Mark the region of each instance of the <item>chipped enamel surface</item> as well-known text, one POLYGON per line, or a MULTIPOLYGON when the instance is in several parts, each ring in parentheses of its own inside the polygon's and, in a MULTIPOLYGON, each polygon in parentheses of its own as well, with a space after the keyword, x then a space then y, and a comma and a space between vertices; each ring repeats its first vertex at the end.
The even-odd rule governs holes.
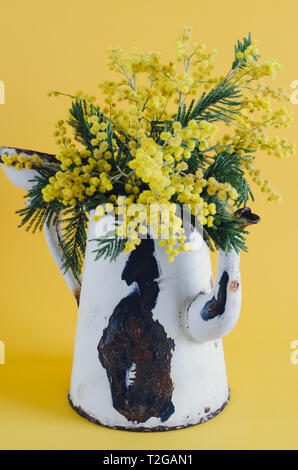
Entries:
MULTIPOLYGON (((169 378, 164 370, 164 393, 161 393, 161 400, 168 396, 173 406, 172 411, 163 415, 158 406, 148 419, 149 410, 140 413, 132 408, 130 413, 121 400, 113 403, 113 394, 111 388, 112 370, 119 365, 117 372, 124 377, 115 390, 116 395, 125 386, 122 399, 130 401, 132 395, 128 390, 140 376, 147 388, 146 379, 138 369, 141 357, 131 354, 129 362, 121 356, 118 361, 104 362, 105 368, 98 357, 99 343, 103 344, 111 326, 111 318, 115 309, 135 293, 140 291, 140 285, 132 276, 130 285, 122 279, 130 255, 121 254, 115 263, 107 260, 94 261, 93 244, 88 240, 84 269, 70 393, 70 399, 75 409, 82 415, 94 421, 108 426, 136 430, 164 430, 188 426, 204 421, 218 413, 228 400, 229 393, 221 338, 200 343, 186 333, 183 314, 186 298, 193 298, 200 292, 210 292, 211 266, 209 252, 205 244, 197 241, 197 250, 179 255, 173 263, 168 263, 165 251, 155 242, 154 247, 154 257, 158 265, 159 277, 146 281, 148 288, 148 283, 156 282, 159 290, 154 304, 150 304, 149 326, 147 331, 160 325, 160 332, 164 341, 173 341, 170 345, 171 352, 169 378)), ((91 215, 87 240, 94 238, 94 223, 91 215)), ((126 332, 119 342, 119 352, 126 339, 126 332)), ((137 392, 141 391, 139 382, 134 386, 137 392)), ((156 396, 156 389, 152 383, 152 396, 156 396)), ((145 351, 151 345, 146 342, 145 351)), ((132 330, 132 341, 136 340, 132 330)), ((114 336, 118 332, 112 329, 114 336)), ((153 349, 158 355, 158 348, 153 349)), ((117 322, 113 325, 118 329, 117 322)))
MULTIPOLYGON (((133 275, 130 282, 125 281, 123 274, 130 255, 121 254, 115 263, 104 259, 94 261, 94 252, 95 225, 91 213, 81 290, 80 280, 74 279, 70 273, 64 274, 65 280, 78 301, 80 300, 72 376, 69 398, 77 412, 90 420, 107 426, 138 431, 159 431, 184 427, 206 421, 222 411, 228 400, 229 393, 221 338, 233 328, 239 316, 241 300, 239 257, 234 251, 227 256, 220 251, 216 279, 213 288, 209 250, 198 233, 192 234, 194 251, 182 253, 169 264, 164 249, 155 242, 153 255, 158 269, 144 284, 133 275), (133 299, 133 310, 142 293, 147 300, 141 302, 144 323, 136 324, 137 310, 131 317, 132 321, 125 324, 121 340, 123 349, 126 341, 130 352, 117 361, 117 332, 112 336, 111 318, 124 299, 133 299), (112 338, 111 345, 115 354, 112 362, 100 355, 107 342, 103 340, 109 333, 112 338), (113 391, 113 368, 118 368, 118 387, 113 391), (134 400, 134 391, 137 395, 142 393, 142 382, 146 388, 145 396, 134 400), (154 358, 160 355, 164 355, 165 361, 157 359, 154 375, 154 358), (128 345, 130 339, 138 344, 137 348, 128 345), (149 405, 151 395, 155 401, 151 410, 149 405), (156 288, 154 296, 150 291, 150 286, 156 288)), ((7 176, 17 186, 28 190, 32 185, 29 180, 37 173, 33 170, 17 171, 14 167, 4 168, 7 176)), ((49 248, 60 270, 61 268, 61 252, 59 248, 59 233, 51 226, 44 229, 49 248)), ((28 151, 1 148, 1 154, 12 154, 21 152, 26 156, 28 151)))
MULTIPOLYGON (((34 177, 38 175, 37 171, 33 170, 25 170, 27 169, 16 170, 13 166, 9 167, 2 165, 2 167, 6 175, 11 182, 18 187, 27 191, 30 190, 34 183, 35 182, 29 181, 34 179, 34 177)), ((17 154, 22 156, 29 157, 32 153, 32 152, 15 148, 5 147, 0 147, 0 156, 5 155, 13 155, 17 154)))
POLYGON ((240 262, 239 255, 233 249, 228 255, 219 250, 217 273, 214 286, 210 292, 202 292, 193 297, 190 297, 186 302, 183 318, 183 322, 187 332, 190 337, 200 342, 211 341, 223 337, 231 331, 237 322, 239 317, 241 305, 240 262))

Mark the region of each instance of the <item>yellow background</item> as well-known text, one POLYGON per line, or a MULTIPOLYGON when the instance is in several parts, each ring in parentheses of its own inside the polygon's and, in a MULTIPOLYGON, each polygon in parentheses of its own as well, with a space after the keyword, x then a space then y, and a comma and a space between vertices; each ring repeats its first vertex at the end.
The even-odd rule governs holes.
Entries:
MULTIPOLYGON (((268 203, 256 188, 257 201, 252 207, 262 218, 262 224, 252 229, 248 242, 249 254, 242 255, 243 305, 240 322, 224 342, 232 401, 222 414, 205 424, 184 430, 165 433, 142 434, 110 430, 90 423, 77 415, 67 404, 67 390, 69 385, 77 312, 75 303, 47 250, 43 235, 33 236, 17 228, 18 218, 13 212, 23 205, 23 191, 11 185, 1 170, 0 179, 1 245, 0 290, 0 338, 6 345, 6 365, 0 365, 0 448, 86 449, 196 449, 297 448, 298 402, 298 366, 290 363, 291 341, 298 339, 297 228, 297 157, 290 160, 278 161, 272 157, 260 156, 260 165, 283 195, 283 204, 268 203)), ((298 0, 203 1, 199 0, 90 0, 86 3, 79 0, 1 0, 0 78, 6 85, 6 104, 0 106, 0 144, 51 152, 55 151, 53 127, 56 120, 64 117, 68 102, 66 98, 47 98, 47 90, 54 89, 71 93, 81 89, 91 94, 98 93, 96 86, 101 79, 109 78, 106 49, 114 45, 129 49, 136 45, 143 50, 163 50, 168 58, 174 49, 174 41, 181 26, 191 24, 194 29, 193 39, 220 50, 216 61, 223 74, 231 64, 234 42, 250 32, 259 40, 263 58, 275 58, 285 66, 277 81, 290 91, 290 83, 298 77, 297 55, 298 45, 297 20, 298 0)), ((291 141, 297 140, 297 121, 290 130, 284 133, 291 141)), ((298 106, 291 105, 298 119, 298 106)))

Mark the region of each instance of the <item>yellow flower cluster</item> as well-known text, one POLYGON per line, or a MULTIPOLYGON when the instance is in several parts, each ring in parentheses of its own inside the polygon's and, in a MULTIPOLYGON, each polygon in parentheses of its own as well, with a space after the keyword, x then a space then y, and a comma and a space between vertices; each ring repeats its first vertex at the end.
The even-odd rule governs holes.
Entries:
MULTIPOLYGON (((122 75, 118 81, 104 81, 98 84, 104 96, 104 107, 97 107, 94 98, 79 92, 73 99, 81 101, 84 122, 74 126, 73 137, 85 146, 78 148, 67 134, 65 121, 58 121, 54 135, 59 149, 56 156, 55 172, 43 190, 43 199, 48 202, 56 199, 66 205, 82 204, 103 195, 106 202, 105 207, 97 206, 95 221, 116 209, 116 214, 123 217, 123 223, 117 228, 117 234, 127 238, 125 252, 130 252, 140 243, 141 237, 149 233, 159 237, 171 262, 179 252, 191 249, 186 239, 181 216, 175 212, 177 206, 187 205, 192 217, 207 229, 216 226, 219 215, 218 205, 232 214, 240 194, 232 184, 219 177, 206 176, 206 171, 223 150, 239 156, 239 165, 270 200, 280 200, 279 194, 254 166, 254 153, 264 151, 279 158, 290 156, 295 152, 295 147, 282 138, 267 136, 267 128, 287 128, 292 121, 292 113, 285 105, 289 98, 284 89, 271 87, 266 81, 274 78, 282 66, 274 60, 258 62, 259 53, 257 41, 253 41, 243 50, 238 50, 232 68, 225 77, 211 77, 216 51, 207 51, 205 44, 191 43, 191 27, 184 26, 176 41, 176 60, 164 63, 161 54, 156 52, 145 53, 135 48, 127 56, 121 48, 109 48, 109 69, 122 75), (206 91, 220 84, 224 90, 232 86, 241 94, 241 98, 224 99, 220 104, 204 102, 206 91), (191 112, 200 96, 206 112, 193 118, 191 112), (220 139, 214 140, 220 126, 228 128, 220 139), (201 163, 193 165, 199 158, 201 163)), ((4 160, 6 165, 15 165, 18 169, 31 167, 34 157, 28 161, 14 155, 4 160)), ((72 123, 75 118, 71 112, 67 120, 72 123)), ((51 92, 55 97, 60 93, 51 92)))
MULTIPOLYGON (((120 195, 117 199, 117 207, 115 212, 118 216, 121 223, 116 230, 117 236, 127 238, 125 245, 124 252, 128 253, 132 251, 141 243, 141 239, 149 233, 155 238, 160 238, 160 246, 163 246, 168 255, 168 261, 172 262, 179 253, 185 251, 192 251, 192 247, 189 243, 185 243, 186 239, 182 225, 181 217, 176 215, 176 205, 167 203, 161 205, 155 202, 148 204, 147 195, 144 194, 140 199, 144 203, 133 203, 131 198, 126 198, 120 195)), ((109 203, 103 206, 101 205, 96 208, 94 219, 96 221, 100 220, 104 215, 108 214, 114 210, 114 206, 109 203)))
MULTIPOLYGON (((200 195, 204 187, 208 187, 208 194, 213 195, 217 193, 219 199, 233 201, 238 197, 237 191, 228 183, 219 183, 213 178, 205 180, 201 169, 197 170, 195 174, 187 173, 188 167, 187 161, 191 156, 191 151, 198 141, 202 150, 206 148, 216 132, 218 128, 211 123, 204 121, 199 122, 190 121, 187 127, 183 128, 179 122, 174 122, 172 132, 165 131, 160 134, 161 142, 157 143, 153 138, 147 137, 140 138, 138 147, 134 153, 134 157, 128 164, 129 168, 133 171, 132 184, 126 184, 125 189, 128 195, 127 202, 129 208, 126 215, 125 222, 119 229, 117 233, 128 238, 125 250, 130 252, 140 241, 139 236, 145 233, 149 224, 153 235, 162 237, 161 243, 169 255, 168 260, 172 261, 179 252, 191 249, 186 240, 181 218, 175 214, 176 206, 170 202, 174 195, 179 203, 189 206, 192 215, 196 216, 200 224, 212 227, 216 210, 216 204, 206 202, 200 195), (160 221, 152 216, 152 211, 155 206, 158 210, 162 207, 160 221), (138 184, 140 181, 146 184, 148 188, 140 192, 138 184), (143 209, 136 215, 137 208, 143 209)), ((99 205, 96 214, 96 220, 105 214, 99 205)), ((122 214, 121 210, 117 213, 122 214)))
MULTIPOLYGON (((151 203, 157 202, 163 204, 167 204, 175 194, 178 203, 190 205, 192 214, 196 216, 196 206, 203 206, 204 201, 200 195, 203 189, 208 183, 203 176, 203 171, 199 170, 194 174, 187 172, 188 168, 187 160, 191 157, 191 151, 195 145, 196 140, 202 143, 200 145, 203 149, 208 145, 208 141, 212 138, 217 129, 214 125, 203 121, 199 123, 195 121, 190 121, 188 126, 182 129, 181 124, 177 122, 173 124, 173 133, 167 132, 161 132, 160 137, 163 142, 159 144, 149 137, 144 137, 140 139, 140 145, 135 154, 135 158, 129 163, 129 167, 134 171, 135 176, 139 178, 149 186, 150 191, 146 190, 138 196, 137 202, 143 203, 144 199, 151 203)), ((208 222, 204 216, 201 223, 204 225, 208 223, 211 227, 211 218, 208 222)))
POLYGON ((209 195, 213 195, 217 194, 217 198, 220 200, 225 200, 227 199, 231 201, 231 205, 233 205, 238 196, 236 189, 232 187, 233 186, 229 183, 221 183, 217 181, 214 177, 210 177, 207 182, 208 186, 207 191, 209 195))
POLYGON ((23 156, 23 155, 14 154, 12 155, 3 155, 2 158, 3 162, 6 167, 10 167, 12 166, 19 170, 25 169, 30 170, 33 166, 37 167, 41 165, 44 161, 36 154, 31 155, 33 156, 27 157, 23 156))
POLYGON ((90 131, 96 140, 96 144, 101 142, 98 148, 92 152, 85 149, 79 150, 71 143, 71 139, 66 136, 66 128, 63 121, 58 121, 55 133, 59 147, 59 151, 56 155, 56 160, 61 164, 59 169, 54 176, 49 178, 49 183, 42 191, 44 200, 47 202, 56 199, 66 205, 72 205, 78 202, 84 202, 88 197, 93 196, 96 192, 105 193, 110 191, 114 188, 109 176, 112 166, 107 162, 111 156, 107 150, 108 146, 106 140, 107 136, 105 132, 106 127, 106 123, 97 124, 98 117, 89 120, 91 127, 90 131), (105 135, 104 139, 101 134, 105 135))
POLYGON ((260 188, 262 192, 267 193, 267 197, 268 201, 276 201, 280 203, 282 201, 282 197, 281 196, 275 188, 271 185, 271 181, 267 179, 263 179, 262 177, 262 173, 260 169, 256 170, 248 163, 246 163, 246 166, 248 173, 252 178, 254 183, 256 183, 260 188))
MULTIPOLYGON (((208 182, 204 179, 202 170, 197 170, 194 175, 188 171, 188 161, 193 150, 197 145, 201 152, 209 146, 217 131, 217 126, 207 121, 198 122, 192 119, 184 129, 180 122, 174 122, 172 128, 160 133, 160 143, 147 135, 148 123, 140 118, 149 111, 143 110, 143 114, 138 111, 138 107, 133 104, 128 112, 111 113, 111 120, 116 121, 122 132, 131 137, 128 145, 132 158, 128 165, 129 173, 119 174, 125 178, 124 190, 127 195, 126 206, 130 208, 125 220, 127 228, 125 235, 128 239, 125 251, 133 249, 140 241, 139 236, 143 235, 149 225, 154 235, 163 237, 162 241, 171 262, 180 251, 191 249, 186 240, 181 218, 173 213, 175 205, 170 202, 174 194, 179 204, 189 205, 192 213, 202 225, 212 227, 216 208, 214 203, 208 204, 200 195, 204 187, 208 187, 208 182), (135 204, 149 208, 145 220, 143 212, 140 216, 148 223, 139 224, 136 215, 131 215, 135 209, 135 204), (162 206, 161 222, 149 212, 154 204, 158 207, 162 206), (139 190, 144 183, 147 189, 139 190), (168 211, 170 216, 166 217, 168 211)), ((43 190, 43 196, 46 201, 57 199, 67 206, 83 201, 97 192, 104 193, 113 191, 113 180, 118 181, 118 175, 108 176, 113 167, 109 162, 112 156, 108 148, 106 122, 100 122, 97 115, 87 115, 86 120, 90 126, 91 144, 95 148, 93 152, 77 149, 68 137, 63 121, 58 121, 55 136, 60 149, 55 158, 60 162, 60 171, 49 179, 49 183, 43 190)), ((110 82, 106 82, 104 86, 112 93, 117 88, 110 82)), ((142 61, 137 68, 135 61, 130 69, 136 70, 146 67, 142 61)), ((95 216, 97 220, 104 214, 100 205, 95 216)), ((223 199, 224 189, 219 183, 214 193, 219 191, 223 199)), ((109 196, 111 202, 120 204, 114 193, 109 196)), ((112 140, 115 150, 114 159, 120 150, 116 148, 116 141, 112 140)), ((157 66, 158 58, 152 55, 150 60, 157 66)), ((118 60, 119 66, 128 67, 127 62, 118 60)), ((118 234, 124 235, 124 227, 120 227, 118 234)), ((148 100, 147 94, 142 100, 148 100)), ((232 195, 232 188, 227 188, 232 195)), ((150 109, 150 114, 153 108, 153 104, 150 109)))
POLYGON ((98 158, 98 152, 91 153, 90 151, 84 150, 79 151, 73 147, 59 152, 55 157, 61 161, 60 170, 53 176, 49 178, 49 184, 42 190, 43 194, 44 200, 48 202, 52 200, 57 199, 65 205, 72 205, 78 202, 84 202, 87 198, 97 192, 104 193, 111 191, 114 188, 108 174, 108 169, 112 168, 108 163, 104 162, 102 158, 98 158), (72 169, 68 169, 71 165, 72 169))
MULTIPOLYGON (((100 85, 105 95, 109 95, 106 102, 111 106, 104 111, 109 112, 112 119, 128 134, 139 139, 150 133, 152 120, 170 119, 172 114, 167 111, 172 98, 175 104, 183 104, 189 96, 197 95, 199 87, 207 89, 213 84, 218 84, 225 77, 210 78, 216 51, 205 52, 206 45, 196 43, 190 44, 192 27, 184 26, 176 41, 176 55, 177 63, 183 63, 184 71, 178 72, 176 64, 172 62, 165 65, 161 62, 161 54, 155 53, 146 54, 135 49, 127 58, 121 49, 110 49, 110 69, 122 73, 123 79, 118 82, 104 82, 100 85), (150 80, 150 86, 137 85, 137 77, 142 74, 147 75, 150 80), (127 101, 132 105, 129 111, 119 110, 116 101, 127 101)), ((232 83, 238 84, 246 93, 243 97, 243 105, 239 114, 235 116, 235 121, 230 124, 234 132, 223 139, 218 140, 211 148, 227 148, 232 152, 236 150, 238 154, 263 150, 280 158, 293 155, 296 146, 288 144, 285 139, 269 138, 265 131, 270 127, 280 128, 289 126, 293 120, 292 112, 284 106, 274 110, 273 102, 289 102, 289 97, 283 88, 274 88, 267 84, 264 79, 273 79, 282 67, 276 60, 268 60, 258 64, 255 57, 259 56, 258 41, 252 41, 245 51, 236 53, 241 65, 232 70, 228 75, 232 83)), ((210 149, 206 142, 200 142, 200 151, 207 153, 210 149)), ((161 177, 165 182, 168 177, 167 170, 161 177)), ((218 194, 223 197, 224 188, 218 188, 218 194)), ((273 200, 270 192, 268 199, 273 200)), ((178 148, 176 154, 183 151, 178 148)), ((147 163, 152 160, 147 156, 147 163)), ((173 157, 170 152, 169 161, 173 157)), ((146 175, 151 170, 147 168, 146 175)), ((209 191, 215 191, 213 186, 209 191)), ((137 150, 133 149, 132 154, 137 150)))
POLYGON ((150 130, 150 120, 170 119, 172 114, 169 110, 170 102, 175 105, 183 103, 188 96, 196 96, 202 83, 207 90, 216 80, 209 78, 212 70, 216 51, 205 52, 206 46, 203 44, 193 43, 191 48, 188 43, 191 31, 191 27, 184 27, 176 42, 177 54, 177 65, 173 61, 163 65, 161 54, 155 52, 145 53, 134 48, 128 58, 122 49, 118 48, 109 49, 109 66, 111 70, 121 73, 124 78, 118 82, 104 81, 99 85, 106 97, 105 101, 107 105, 104 109, 104 113, 110 113, 110 117, 128 133, 134 137, 137 135, 137 129, 143 135, 145 130, 150 130), (117 106, 117 102, 125 101, 132 105, 131 110, 123 110, 117 106), (178 63, 183 61, 183 70, 177 70, 178 63), (148 79, 149 84, 145 83, 142 76, 146 75, 148 79))

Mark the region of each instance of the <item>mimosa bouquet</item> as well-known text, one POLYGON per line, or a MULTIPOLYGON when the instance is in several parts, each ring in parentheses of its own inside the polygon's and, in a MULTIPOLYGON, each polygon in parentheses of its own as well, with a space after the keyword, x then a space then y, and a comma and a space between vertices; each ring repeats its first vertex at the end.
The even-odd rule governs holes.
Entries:
POLYGON ((191 27, 184 27, 176 42, 176 59, 164 64, 161 54, 156 52, 144 53, 135 48, 128 56, 119 48, 109 49, 109 69, 119 75, 118 80, 106 80, 99 84, 102 96, 100 106, 94 97, 79 93, 74 96, 54 91, 49 95, 70 97, 72 101, 66 120, 57 121, 55 133, 58 149, 56 155, 28 154, 1 155, 6 166, 14 165, 18 170, 35 169, 38 174, 27 196, 31 204, 18 211, 22 218, 22 224, 35 231, 45 224, 55 223, 64 232, 60 242, 63 253, 65 270, 70 269, 76 276, 80 275, 84 257, 88 216, 91 210, 97 220, 107 214, 114 213, 122 218, 113 236, 97 240, 96 257, 108 257, 113 261, 121 252, 130 253, 148 233, 160 238, 159 243, 165 248, 170 263, 180 252, 193 249, 186 236, 183 220, 177 208, 187 207, 192 225, 198 223, 203 227, 202 234, 210 248, 245 250, 245 230, 241 217, 234 216, 238 208, 245 207, 249 198, 253 198, 251 182, 256 183, 269 201, 281 201, 277 191, 255 166, 256 154, 261 151, 278 158, 289 157, 296 150, 283 138, 268 136, 267 131, 270 127, 276 129, 288 127, 292 120, 292 112, 284 105, 290 100, 283 88, 273 88, 267 82, 275 77, 282 66, 273 59, 261 62, 257 43, 249 36, 236 44, 232 64, 226 75, 218 77, 212 75, 216 50, 207 51, 205 45, 191 42, 191 27), (149 217, 149 208, 156 205, 160 208, 160 219, 149 217))

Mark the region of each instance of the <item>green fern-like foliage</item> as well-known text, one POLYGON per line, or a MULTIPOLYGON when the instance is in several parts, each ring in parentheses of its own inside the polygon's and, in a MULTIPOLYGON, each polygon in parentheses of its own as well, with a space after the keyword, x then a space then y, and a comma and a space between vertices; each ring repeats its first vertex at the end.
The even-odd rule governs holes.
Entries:
POLYGON ((231 214, 227 212, 224 204, 219 201, 217 204, 217 212, 214 217, 214 222, 213 226, 204 228, 203 235, 204 238, 211 250, 217 249, 221 249, 226 252, 229 252, 232 248, 239 252, 240 250, 247 251, 247 248, 245 242, 245 235, 248 233, 242 227, 243 221, 235 217, 231 217, 231 214))
POLYGON ((177 113, 176 120, 180 122, 185 128, 190 120, 194 119, 198 121, 202 120, 206 120, 210 122, 215 121, 231 122, 233 120, 233 116, 238 113, 239 107, 244 103, 240 100, 241 96, 238 87, 228 80, 224 80, 207 94, 204 91, 195 106, 193 100, 187 110, 185 105, 179 108, 177 113))
MULTIPOLYGON (((138 194, 146 190, 150 193, 149 179, 140 177, 134 166, 129 164, 133 159, 141 140, 136 131, 129 136, 125 133, 131 128, 113 122, 113 113, 92 104, 90 100, 67 95, 72 99, 68 121, 76 140, 89 151, 92 158, 102 160, 94 163, 90 171, 87 167, 89 159, 84 162, 79 170, 80 176, 87 172, 90 180, 95 179, 94 189, 82 177, 79 181, 79 187, 84 186, 79 198, 74 190, 73 198, 65 200, 58 190, 54 189, 56 199, 46 202, 43 198, 43 190, 49 183, 49 178, 61 170, 71 172, 78 168, 74 160, 62 168, 59 159, 55 160, 55 168, 49 163, 34 168, 39 172, 28 195, 28 206, 18 211, 22 219, 20 225, 31 231, 41 230, 45 223, 56 225, 63 257, 63 267, 65 271, 71 270, 75 277, 79 280, 83 265, 87 236, 88 213, 100 205, 116 200, 116 196, 138 194), (103 137, 94 138, 98 131, 91 132, 94 121, 106 124, 104 141, 105 149, 101 150, 99 139, 103 137), (108 187, 102 185, 100 179, 105 167, 112 184, 108 187), (134 171, 139 179, 133 179, 134 171), (108 158, 104 152, 109 152, 108 158), (108 192, 109 187, 114 188, 108 192)), ((175 123, 179 122, 184 129, 193 120, 202 125, 203 121, 231 124, 245 104, 242 97, 243 89, 239 84, 238 71, 246 65, 245 51, 252 45, 251 34, 235 45, 235 56, 230 70, 224 79, 215 79, 213 88, 188 102, 189 97, 181 98, 182 93, 178 93, 178 109, 163 120, 160 113, 150 115, 156 120, 150 120, 145 113, 138 119, 150 122, 145 132, 147 139, 151 138, 161 147, 166 144, 160 134, 165 131, 175 136, 175 123)), ((199 168, 206 181, 212 177, 219 183, 228 183, 239 193, 235 203, 236 207, 246 206, 249 198, 253 199, 252 191, 246 180, 244 169, 246 159, 253 160, 253 155, 248 150, 242 149, 241 156, 234 151, 229 151, 232 145, 216 144, 208 149, 193 137, 194 145, 188 145, 186 139, 182 140, 181 160, 186 163, 183 175, 194 175, 199 168)), ((242 227, 243 222, 234 216, 228 205, 229 197, 224 202, 216 195, 208 194, 207 185, 200 188, 203 201, 208 204, 214 203, 216 207, 211 227, 204 221, 203 236, 211 249, 218 248, 228 251, 232 248, 245 251, 245 231, 242 227)), ((96 259, 102 258, 114 261, 124 249, 127 240, 108 233, 105 238, 95 239, 97 246, 94 250, 96 259)), ((170 202, 180 204, 178 191, 172 197, 170 202)), ((178 160, 172 164, 174 170, 178 169, 178 160)), ((257 61, 259 56, 253 55, 253 59, 257 61)), ((59 143, 63 142, 62 136, 59 143)))
POLYGON ((57 215, 62 208, 62 204, 56 200, 54 200, 48 203, 44 201, 42 194, 42 190, 48 183, 48 176, 40 174, 33 179, 35 183, 28 193, 26 197, 28 199, 27 206, 15 212, 21 216, 21 222, 19 227, 26 226, 26 230, 34 233, 38 230, 41 231, 45 223, 49 226, 52 223, 57 223, 57 215))
POLYGON ((81 207, 73 207, 66 209, 63 213, 63 217, 60 222, 62 225, 63 231, 63 235, 60 240, 59 240, 63 255, 62 259, 63 263, 63 268, 65 272, 70 269, 76 278, 78 278, 82 270, 84 259, 87 236, 87 228, 88 218, 85 210, 81 207))
MULTIPOLYGON (((232 65, 232 69, 234 69, 237 67, 243 67, 246 65, 246 61, 245 57, 239 58, 237 57, 237 53, 240 53, 239 52, 243 54, 248 47, 252 45, 252 39, 251 34, 250 32, 247 38, 243 38, 242 42, 238 40, 236 45, 234 47, 235 59, 232 65)), ((259 57, 259 55, 252 55, 256 62, 257 61, 259 57)))
POLYGON ((223 151, 216 156, 213 163, 208 167, 203 176, 207 179, 213 176, 219 183, 230 183, 237 191, 239 196, 235 202, 237 206, 246 205, 249 197, 253 200, 253 195, 250 187, 246 180, 244 172, 239 165, 245 158, 234 153, 232 154, 227 151, 223 151))
POLYGON ((126 242, 126 238, 120 238, 116 236, 108 237, 112 234, 107 233, 107 237, 105 238, 91 240, 97 242, 97 248, 92 252, 95 253, 95 260, 102 258, 107 259, 107 258, 111 261, 116 261, 119 255, 123 252, 126 242))
POLYGON ((63 268, 65 272, 70 268, 75 278, 79 279, 82 269, 86 244, 86 233, 88 218, 85 210, 81 207, 76 207, 66 208, 63 204, 56 200, 45 202, 42 194, 42 190, 48 183, 48 176, 40 174, 34 178, 35 184, 29 191, 27 196, 28 200, 28 206, 17 211, 21 218, 20 227, 25 226, 27 231, 34 233, 38 230, 41 231, 46 223, 47 227, 53 224, 56 228, 59 238, 60 245, 63 255, 63 268))
POLYGON ((86 108, 86 102, 82 100, 76 99, 72 104, 70 111, 71 119, 67 122, 73 127, 75 135, 77 141, 83 144, 88 150, 92 150, 93 146, 91 145, 91 141, 94 136, 90 133, 90 126, 85 118, 86 108))

